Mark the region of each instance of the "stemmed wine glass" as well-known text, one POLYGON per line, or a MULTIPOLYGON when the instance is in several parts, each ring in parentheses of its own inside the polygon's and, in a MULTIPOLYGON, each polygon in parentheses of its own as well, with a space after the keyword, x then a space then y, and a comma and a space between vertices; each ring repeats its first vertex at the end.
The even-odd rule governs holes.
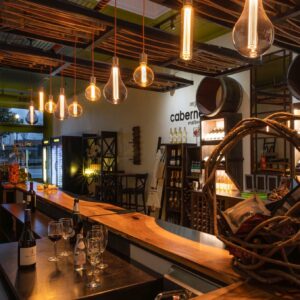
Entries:
POLYGON ((48 260, 52 262, 56 262, 60 260, 58 256, 57 255, 57 247, 56 242, 60 240, 62 237, 63 231, 63 227, 61 222, 59 221, 50 221, 48 224, 48 237, 54 244, 54 256, 49 257, 48 260))
POLYGON ((62 218, 58 220, 62 223, 63 233, 62 231, 62 236, 64 240, 64 251, 61 252, 60 255, 66 257, 70 255, 70 253, 71 252, 67 251, 67 240, 72 236, 73 230, 73 220, 70 218, 62 218))
POLYGON ((104 263, 104 253, 106 249, 108 241, 108 230, 106 226, 102 224, 92 225, 92 230, 96 230, 100 232, 101 239, 100 240, 100 252, 101 254, 100 259, 100 263, 97 267, 102 270, 108 267, 108 265, 104 263))
POLYGON ((97 265, 99 261, 100 251, 100 240, 97 238, 89 237, 91 238, 87 238, 86 242, 87 246, 87 257, 92 267, 92 281, 87 284, 88 287, 94 289, 92 288, 96 288, 101 285, 96 281, 95 273, 96 265, 97 265))

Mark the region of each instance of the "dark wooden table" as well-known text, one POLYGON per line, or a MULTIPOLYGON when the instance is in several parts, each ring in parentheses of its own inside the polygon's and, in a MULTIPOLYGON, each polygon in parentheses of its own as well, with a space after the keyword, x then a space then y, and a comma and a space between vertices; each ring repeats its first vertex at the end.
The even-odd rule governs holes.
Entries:
POLYGON ((18 271, 17 264, 17 243, 0 244, 0 256, 1 276, 5 278, 14 294, 16 299, 34 299, 38 300, 55 299, 59 300, 78 299, 103 299, 107 300, 122 299, 153 300, 155 296, 161 289, 161 279, 146 272, 109 252, 105 252, 104 258, 109 267, 97 276, 97 280, 100 282, 101 286, 95 290, 91 290, 86 287, 86 283, 90 278, 84 273, 79 273, 74 271, 72 257, 65 258, 57 263, 48 262, 48 257, 53 255, 53 245, 47 238, 37 240, 37 263, 35 271, 18 271))

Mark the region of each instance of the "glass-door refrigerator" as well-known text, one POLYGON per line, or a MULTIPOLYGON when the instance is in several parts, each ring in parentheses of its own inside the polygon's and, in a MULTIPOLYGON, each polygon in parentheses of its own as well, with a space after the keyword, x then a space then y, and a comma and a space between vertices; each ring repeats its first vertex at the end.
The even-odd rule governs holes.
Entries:
POLYGON ((78 194, 82 191, 83 178, 82 173, 82 157, 81 148, 82 138, 74 136, 62 136, 60 137, 55 137, 51 139, 51 178, 50 183, 56 185, 63 190, 78 194))
POLYGON ((42 164, 43 182, 46 183, 51 183, 51 146, 50 139, 44 139, 42 143, 42 164))

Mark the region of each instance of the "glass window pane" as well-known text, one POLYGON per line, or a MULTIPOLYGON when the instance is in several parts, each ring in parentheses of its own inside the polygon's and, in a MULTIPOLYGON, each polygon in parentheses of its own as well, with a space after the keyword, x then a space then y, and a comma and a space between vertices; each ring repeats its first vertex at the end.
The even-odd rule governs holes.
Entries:
MULTIPOLYGON (((28 109, 14 108, 0 108, 0 123, 4 123, 20 125, 30 125, 25 121, 28 111, 28 109)), ((37 126, 42 126, 44 123, 43 117, 43 113, 39 111, 36 110, 35 113, 36 113, 38 118, 38 122, 34 125, 37 126)))

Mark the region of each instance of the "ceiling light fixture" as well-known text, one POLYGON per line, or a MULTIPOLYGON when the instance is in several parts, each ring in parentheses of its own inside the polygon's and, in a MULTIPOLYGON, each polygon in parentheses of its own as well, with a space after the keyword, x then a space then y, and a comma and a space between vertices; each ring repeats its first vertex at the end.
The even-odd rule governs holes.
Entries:
POLYGON ((94 102, 100 100, 101 96, 101 91, 99 87, 97 87, 96 82, 96 78, 94 75, 94 32, 93 30, 92 37, 92 75, 90 78, 90 83, 88 87, 86 88, 85 92, 85 96, 87 100, 94 102))
POLYGON ((146 87, 151 85, 153 83, 154 79, 154 74, 152 70, 147 64, 147 55, 145 52, 145 0, 143 0, 143 14, 142 35, 143 39, 142 44, 142 52, 140 56, 140 63, 139 67, 136 68, 133 74, 133 78, 136 84, 142 87, 146 87))
POLYGON ((192 59, 193 55, 193 36, 194 14, 194 10, 192 0, 185 0, 181 12, 181 47, 180 58, 187 61, 192 59))
MULTIPOLYGON (((68 118, 69 114, 68 111, 68 107, 65 95, 64 83, 63 76, 63 69, 61 72, 61 85, 59 97, 54 114, 54 115, 58 120, 62 121, 68 118)), ((63 64, 63 57, 62 59, 62 66, 63 64)))
POLYGON ((274 27, 272 23, 268 17, 264 9, 262 0, 246 0, 244 8, 242 13, 239 19, 235 25, 233 31, 233 42, 235 47, 240 54, 246 57, 252 58, 256 58, 264 54, 272 45, 274 41, 274 27))
POLYGON ((49 87, 49 98, 45 105, 45 111, 51 114, 53 114, 56 108, 56 105, 53 99, 52 90, 52 66, 50 66, 50 70, 49 87))
POLYGON ((77 72, 77 67, 76 54, 77 38, 75 39, 74 54, 74 89, 73 102, 69 105, 68 109, 70 116, 75 118, 81 116, 83 112, 83 108, 82 107, 78 102, 78 100, 76 94, 76 90, 77 72))
POLYGON ((117 15, 116 11, 117 5, 116 0, 115 0, 114 15, 115 24, 114 25, 114 56, 112 60, 112 65, 110 77, 108 81, 103 90, 103 93, 106 100, 112 104, 116 105, 120 104, 126 100, 128 92, 126 87, 122 80, 119 67, 119 60, 117 56, 117 49, 116 45, 117 39, 117 15))
POLYGON ((33 98, 33 92, 31 88, 31 100, 30 100, 28 112, 25 119, 28 124, 33 125, 37 124, 38 122, 38 117, 36 112, 35 111, 34 103, 33 98))

